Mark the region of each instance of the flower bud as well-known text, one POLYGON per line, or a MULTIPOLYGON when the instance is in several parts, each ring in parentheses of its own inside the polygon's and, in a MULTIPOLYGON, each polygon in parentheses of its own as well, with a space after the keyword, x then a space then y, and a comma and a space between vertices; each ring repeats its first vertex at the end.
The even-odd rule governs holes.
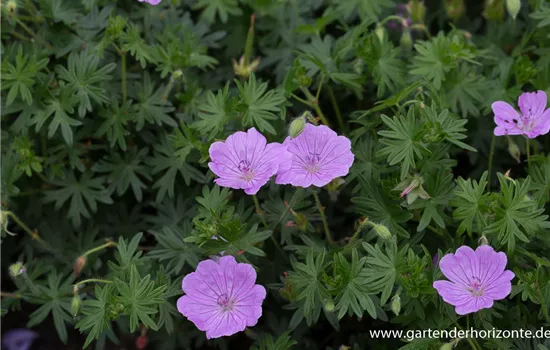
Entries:
POLYGON ((397 294, 392 298, 391 305, 391 309, 393 313, 397 316, 399 315, 401 309, 401 305, 400 298, 399 294, 397 294))
POLYGON ((439 350, 452 350, 454 347, 452 343, 446 343, 442 344, 439 350))
POLYGON ((73 317, 76 317, 79 313, 81 305, 81 300, 78 294, 79 293, 75 293, 72 300, 71 305, 71 310, 73 317))
POLYGON ((179 70, 174 71, 172 74, 172 78, 175 80, 180 79, 178 78, 182 77, 183 73, 182 71, 178 69, 179 70))
POLYGON ((23 264, 24 263, 18 262, 9 266, 9 274, 14 278, 16 278, 20 276, 24 273, 25 273, 25 268, 23 264))
POLYGON ((11 0, 6 3, 6 8, 10 14, 14 14, 17 9, 17 2, 15 0, 11 0))
POLYGON ((364 61, 362 58, 358 58, 354 61, 353 66, 353 68, 354 72, 360 75, 363 74, 364 68, 364 61))
POLYGON ((85 256, 81 256, 76 259, 73 268, 74 274, 77 278, 79 276, 82 270, 85 266, 87 262, 87 260, 85 256))
POLYGON ((424 23, 425 14, 426 12, 426 8, 423 0, 412 0, 409 2, 410 14, 411 12, 411 17, 414 23, 424 23))
POLYGON ((405 51, 410 51, 412 48, 412 37, 409 29, 407 27, 403 32, 400 40, 400 44, 401 48, 405 51))
POLYGON ((312 78, 308 76, 305 74, 299 74, 298 78, 297 79, 300 86, 308 88, 312 83, 312 78))
POLYGON ((291 139, 296 137, 300 135, 302 133, 306 126, 306 121, 303 115, 292 121, 289 127, 289 135, 291 139))
POLYGON ((375 28, 375 33, 378 38, 380 42, 383 42, 387 36, 387 32, 383 25, 377 25, 376 30, 375 28))
POLYGON ((386 240, 391 238, 393 236, 392 235, 388 228, 385 226, 381 224, 378 224, 371 222, 371 224, 373 227, 375 231, 379 236, 381 238, 386 240))
POLYGON ((329 300, 325 300, 324 307, 326 311, 330 312, 334 311, 335 305, 332 299, 327 299, 329 300))
POLYGON ((136 349, 140 350, 144 350, 147 347, 148 343, 148 337, 146 336, 139 336, 136 340, 136 349))
POLYGON ((521 8, 521 1, 519 0, 506 0, 506 7, 509 15, 515 20, 521 8))
POLYGON ((521 152, 517 144, 510 138, 508 138, 509 143, 508 146, 508 151, 511 156, 516 160, 518 164, 522 161, 520 160, 521 152))
POLYGON ((465 7, 464 0, 445 0, 445 9, 448 17, 454 21, 458 20, 464 13, 465 11, 465 7))
POLYGON ((487 239, 485 235, 482 235, 479 239, 478 241, 478 245, 489 245, 488 239, 487 239))

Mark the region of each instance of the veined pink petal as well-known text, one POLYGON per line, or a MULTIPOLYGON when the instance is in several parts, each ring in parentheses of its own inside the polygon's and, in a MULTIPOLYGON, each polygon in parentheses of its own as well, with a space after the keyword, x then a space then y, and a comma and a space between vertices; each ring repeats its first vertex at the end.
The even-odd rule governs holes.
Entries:
POLYGON ((518 100, 518 104, 523 116, 528 117, 532 117, 537 118, 543 113, 546 108, 547 102, 547 94, 543 91, 540 90, 536 92, 529 92, 521 94, 518 100))

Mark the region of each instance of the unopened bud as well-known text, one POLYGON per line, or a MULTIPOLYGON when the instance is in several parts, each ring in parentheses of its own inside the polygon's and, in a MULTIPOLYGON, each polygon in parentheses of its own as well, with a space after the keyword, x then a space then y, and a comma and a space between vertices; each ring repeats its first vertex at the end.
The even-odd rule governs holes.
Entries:
POLYGON ((411 17, 414 23, 423 23, 425 18, 426 8, 423 0, 411 0, 409 3, 410 11, 411 13, 411 17))
POLYGON ((325 301, 324 306, 325 310, 329 312, 332 312, 334 310, 335 306, 335 305, 332 299, 329 299, 325 301))
POLYGON ((71 310, 73 317, 76 317, 79 313, 81 305, 81 300, 78 294, 79 293, 75 293, 72 300, 71 305, 71 310))
POLYGON ((439 350, 452 350, 454 347, 452 343, 446 343, 442 344, 439 350))
POLYGON ((136 349, 140 350, 144 350, 147 347, 148 343, 148 337, 146 336, 139 336, 136 340, 136 349))
POLYGON ((6 3, 6 8, 10 14, 14 14, 17 9, 17 2, 15 0, 11 0, 6 3))
POLYGON ((179 70, 174 71, 172 74, 172 78, 175 80, 180 79, 178 78, 182 77, 183 73, 182 71, 178 69, 179 70))
POLYGON ((482 235, 479 239, 478 241, 478 245, 489 245, 488 239, 487 239, 485 235, 482 235))
POLYGON ((378 224, 371 222, 371 224, 373 227, 375 231, 381 238, 386 240, 391 238, 393 236, 392 235, 388 228, 385 226, 381 224, 378 224))
POLYGON ((18 262, 9 266, 9 274, 14 278, 16 278, 20 276, 24 273, 25 273, 25 268, 23 264, 24 263, 18 262))
POLYGON ((401 308, 401 302, 400 297, 397 293, 392 299, 391 304, 391 309, 393 313, 397 316, 399 315, 401 308))
POLYGON ((301 134, 305 128, 306 126, 306 121, 304 116, 302 115, 292 121, 289 127, 289 135, 291 139, 295 138, 301 134))
POLYGON ((520 150, 517 144, 510 138, 508 138, 509 143, 508 146, 508 151, 511 156, 516 160, 518 164, 522 161, 520 159, 521 154, 520 150))
POLYGON ((405 29, 402 34, 400 41, 400 45, 403 50, 406 51, 410 51, 412 48, 412 37, 410 31, 411 30, 405 29))
POLYGON ((76 259, 73 267, 74 273, 75 276, 78 277, 85 266, 87 262, 87 260, 85 256, 81 256, 76 259))
POLYGON ((375 28, 375 33, 378 38, 380 42, 383 42, 387 36, 387 33, 385 27, 381 25, 377 25, 376 30, 375 28))
POLYGON ((515 20, 521 8, 521 1, 519 0, 506 0, 506 7, 509 15, 515 20))

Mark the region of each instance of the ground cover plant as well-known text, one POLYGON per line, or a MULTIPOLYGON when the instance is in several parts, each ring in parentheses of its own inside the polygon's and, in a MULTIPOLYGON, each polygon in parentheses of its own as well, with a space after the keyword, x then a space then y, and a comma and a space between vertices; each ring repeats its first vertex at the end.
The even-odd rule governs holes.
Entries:
POLYGON ((543 0, 368 0, 10 0, 1 2, 1 107, 2 349, 443 349, 550 349, 550 222, 548 218, 550 186, 550 2, 543 0), (546 337, 501 338, 429 337, 421 331, 453 329, 547 331, 546 337), (371 330, 402 330, 416 336, 375 337, 371 330))

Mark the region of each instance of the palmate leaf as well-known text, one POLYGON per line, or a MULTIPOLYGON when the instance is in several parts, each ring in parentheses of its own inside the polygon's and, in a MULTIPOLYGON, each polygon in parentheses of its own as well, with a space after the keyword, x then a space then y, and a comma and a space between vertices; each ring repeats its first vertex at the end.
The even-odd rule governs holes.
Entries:
POLYGON ((395 2, 392 0, 372 0, 368 1, 356 0, 341 0, 334 2, 335 10, 338 14, 347 18, 348 18, 352 15, 358 14, 362 20, 369 19, 376 19, 385 9, 394 7, 395 2))
POLYGON ((5 102, 5 107, 7 107, 13 103, 17 97, 19 97, 30 105, 33 101, 32 89, 35 83, 35 78, 41 70, 47 66, 49 59, 45 58, 39 59, 35 56, 29 57, 23 53, 22 46, 18 46, 17 53, 15 57, 15 65, 4 60, 1 65, 1 71, 2 79, 1 90, 9 90, 5 102))
POLYGON ((477 150, 461 141, 467 137, 465 133, 468 130, 463 126, 467 123, 467 119, 459 119, 451 114, 447 109, 443 110, 439 113, 437 111, 437 107, 433 103, 431 107, 422 109, 423 114, 426 118, 428 122, 427 128, 431 129, 432 134, 438 134, 437 141, 441 139, 449 142, 464 149, 474 152, 477 152, 477 150))
MULTIPOLYGON (((536 20, 540 20, 540 21, 537 26, 539 28, 543 28, 549 26, 550 26, 550 6, 547 2, 543 1, 539 1, 538 4, 536 11, 535 11, 529 15, 532 18, 536 20)), ((550 34, 548 34, 549 39, 550 38, 550 34)))
POLYGON ((290 337, 290 330, 281 334, 275 341, 272 336, 268 334, 266 337, 262 338, 257 347, 252 345, 251 350, 288 350, 298 343, 290 337))
POLYGON ((173 229, 165 226, 163 229, 151 232, 155 237, 158 243, 156 247, 148 253, 148 257, 159 260, 161 262, 165 262, 166 266, 166 272, 169 274, 180 274, 186 264, 194 269, 197 266, 200 260, 201 250, 197 245, 184 242, 185 234, 184 230, 188 230, 187 235, 191 232, 192 228, 189 222, 185 226, 184 224, 183 230, 173 229))
POLYGON ((457 186, 454 192, 453 198, 450 203, 455 208, 453 214, 454 218, 461 221, 457 229, 458 235, 467 232, 470 237, 473 232, 483 232, 487 225, 487 219, 486 215, 489 214, 488 199, 489 201, 489 193, 485 193, 487 182, 488 172, 484 172, 479 181, 468 179, 458 178, 456 182, 457 186))
POLYGON ((359 213, 367 217, 372 221, 386 226, 390 231, 404 237, 409 237, 409 233, 400 225, 406 223, 413 217, 412 213, 405 210, 399 205, 399 201, 392 200, 389 194, 386 193, 378 181, 373 181, 364 175, 360 175, 359 178, 362 191, 359 197, 352 198, 352 202, 357 204, 359 213))
POLYGON ((152 330, 158 330, 158 326, 151 316, 157 313, 159 306, 165 302, 163 296, 167 286, 157 286, 155 282, 150 280, 150 275, 141 278, 136 266, 132 266, 130 270, 129 282, 124 281, 116 278, 114 283, 120 295, 116 300, 124 306, 124 314, 129 316, 130 320, 130 332, 134 332, 138 328, 140 323, 152 330))
POLYGON ((381 156, 387 156, 387 162, 391 165, 401 164, 401 180, 404 180, 409 173, 411 169, 416 167, 416 160, 422 160, 425 154, 431 153, 424 144, 422 140, 424 133, 423 129, 416 116, 414 107, 410 107, 406 117, 402 116, 395 116, 392 118, 382 115, 381 117, 383 121, 390 130, 382 130, 377 133, 383 137, 379 141, 385 146, 376 153, 381 156))
POLYGON ((212 23, 215 21, 216 14, 218 14, 220 19, 222 23, 226 23, 230 15, 235 16, 239 16, 242 14, 242 10, 239 7, 237 0, 199 0, 193 7, 193 9, 203 9, 201 16, 209 22, 212 23))
POLYGON ((545 157, 539 156, 533 156, 531 159, 532 165, 531 170, 529 175, 532 177, 531 188, 534 192, 534 196, 538 201, 540 205, 542 205, 550 201, 550 155, 545 157))
POLYGON ((285 107, 283 103, 287 102, 283 91, 279 89, 267 91, 268 86, 267 82, 258 85, 255 75, 251 74, 248 81, 242 83, 236 79, 235 81, 240 93, 241 102, 239 110, 243 112, 243 126, 257 126, 260 132, 267 132, 276 135, 276 131, 273 127, 270 122, 277 119, 276 112, 282 113, 285 107))
POLYGON ((153 189, 158 189, 156 198, 156 202, 160 203, 167 194, 170 198, 174 198, 174 192, 177 174, 179 173, 189 187, 191 180, 201 183, 205 183, 205 175, 195 167, 189 164, 183 159, 177 155, 171 143, 165 136, 162 141, 155 145, 153 156, 148 158, 147 163, 154 168, 152 170, 153 175, 160 173, 164 174, 153 184, 153 189))
POLYGON ((365 284, 371 292, 382 292, 381 297, 381 307, 385 304, 391 295, 398 272, 403 263, 408 250, 408 245, 406 245, 398 251, 397 242, 395 235, 385 246, 384 252, 378 243, 374 246, 363 241, 363 248, 367 251, 368 255, 366 263, 366 268, 362 269, 361 275, 365 280, 365 284))
POLYGON ((68 59, 67 68, 59 65, 55 68, 59 78, 67 82, 69 88, 73 89, 79 101, 78 110, 78 115, 82 118, 86 113, 92 111, 92 101, 101 104, 109 102, 109 98, 106 91, 101 85, 106 82, 110 81, 112 77, 109 73, 113 71, 116 66, 114 63, 109 63, 98 68, 100 61, 98 56, 84 51, 80 53, 71 53, 68 59))
POLYGON ((461 66, 455 73, 449 75, 448 79, 443 85, 445 92, 443 97, 454 113, 460 113, 463 119, 469 116, 479 116, 483 107, 487 104, 487 95, 492 87, 492 83, 488 82, 484 76, 465 66, 461 66))
POLYGON ((162 268, 157 272, 156 285, 165 285, 167 287, 163 295, 165 302, 159 305, 159 315, 157 325, 159 329, 164 326, 168 334, 172 334, 175 327, 174 322, 181 316, 176 307, 176 303, 169 299, 181 296, 182 288, 182 276, 172 280, 165 272, 164 268, 162 268))
POLYGON ((116 262, 110 261, 108 263, 109 267, 113 274, 115 276, 120 279, 126 280, 132 268, 144 265, 147 261, 149 257, 142 257, 143 252, 138 250, 139 243, 143 235, 142 233, 139 233, 134 236, 130 242, 120 236, 117 246, 117 251, 115 255, 116 262))
POLYGON ((192 124, 192 128, 198 130, 203 135, 207 135, 209 141, 221 132, 227 123, 235 114, 235 112, 231 106, 231 100, 229 96, 229 83, 227 83, 223 89, 218 90, 216 94, 212 92, 207 92, 205 100, 198 105, 199 114, 198 112, 199 119, 192 124))
POLYGON ((132 191, 137 201, 141 203, 143 196, 143 190, 147 189, 147 185, 140 179, 143 178, 150 181, 152 178, 149 172, 149 168, 145 166, 144 162, 149 150, 146 147, 138 151, 135 147, 123 155, 115 153, 105 157, 93 166, 93 171, 101 173, 109 173, 107 180, 110 184, 111 189, 116 191, 119 196, 124 195, 131 185, 132 191))
POLYGON ((123 33, 120 38, 123 43, 121 49, 125 52, 129 52, 136 60, 140 62, 142 68, 145 68, 148 62, 154 62, 153 55, 153 50, 151 46, 147 44, 141 36, 142 30, 132 23, 129 23, 126 29, 123 33))
POLYGON ((61 87, 59 96, 50 98, 45 101, 45 106, 36 112, 31 121, 32 124, 36 124, 35 130, 38 132, 49 118, 52 117, 48 127, 48 138, 52 138, 60 127, 62 136, 67 145, 72 146, 73 142, 73 127, 81 125, 82 123, 75 119, 71 118, 70 114, 74 113, 74 106, 78 101, 78 97, 74 95, 72 90, 68 87, 61 87))
POLYGON ((112 149, 117 144, 122 150, 126 150, 127 146, 126 141, 126 136, 130 135, 130 133, 127 129, 127 123, 132 119, 131 108, 131 101, 128 101, 119 106, 119 101, 115 99, 112 99, 110 104, 111 108, 103 110, 100 114, 103 120, 96 132, 96 136, 106 136, 112 149))
POLYGON ((376 307, 370 296, 368 295, 369 291, 367 287, 364 270, 362 271, 367 260, 366 256, 359 259, 357 250, 353 248, 352 252, 351 265, 341 253, 334 256, 335 274, 338 278, 342 278, 344 287, 341 289, 336 297, 336 310, 338 310, 338 319, 342 318, 347 314, 354 314, 359 318, 363 318, 363 312, 366 310, 372 318, 376 318, 376 307))
POLYGON ((173 127, 177 127, 177 124, 169 114, 175 110, 174 108, 164 95, 166 88, 161 85, 155 91, 155 85, 151 80, 150 75, 146 72, 143 77, 139 82, 136 82, 136 102, 132 107, 132 111, 136 125, 136 130, 140 131, 146 123, 151 124, 155 124, 159 126, 166 125, 173 127))
POLYGON ((103 185, 104 177, 98 177, 94 178, 91 172, 84 172, 78 179, 71 170, 65 179, 52 181, 53 184, 60 187, 60 189, 53 190, 46 192, 45 202, 55 202, 55 209, 60 210, 63 205, 70 199, 69 208, 67 215, 75 227, 80 227, 82 217, 91 218, 91 213, 97 212, 97 203, 113 204, 108 191, 103 185))
POLYGON ((488 234, 497 233, 500 243, 507 246, 507 250, 510 254, 515 250, 516 240, 524 242, 530 242, 529 237, 535 235, 541 228, 550 228, 550 222, 547 221, 548 215, 543 215, 544 211, 535 200, 531 199, 528 195, 531 180, 529 176, 523 181, 508 181, 503 175, 499 173, 498 178, 500 185, 500 191, 496 197, 497 202, 495 222, 485 229, 488 234))
POLYGON ((102 287, 97 284, 94 291, 95 300, 84 300, 82 303, 82 310, 83 318, 76 324, 76 328, 79 329, 81 333, 88 332, 85 342, 83 346, 85 349, 94 339, 98 339, 106 331, 111 329, 111 322, 108 313, 108 306, 111 302, 111 300, 115 287, 112 285, 106 285, 102 287))
POLYGON ((42 323, 51 313, 55 327, 61 342, 66 343, 68 338, 66 323, 69 323, 73 320, 70 314, 71 306, 71 301, 72 283, 75 279, 71 274, 63 280, 63 276, 59 275, 56 270, 51 270, 47 275, 47 285, 38 284, 36 287, 39 291, 38 297, 34 295, 28 298, 31 303, 42 305, 30 314, 27 326, 29 328, 42 323))
POLYGON ((318 312, 323 304, 324 299, 330 295, 322 282, 322 278, 326 265, 324 251, 315 257, 313 251, 309 250, 307 254, 305 264, 294 260, 292 264, 293 271, 288 273, 287 281, 298 291, 297 301, 301 303, 300 309, 306 317, 318 312))

